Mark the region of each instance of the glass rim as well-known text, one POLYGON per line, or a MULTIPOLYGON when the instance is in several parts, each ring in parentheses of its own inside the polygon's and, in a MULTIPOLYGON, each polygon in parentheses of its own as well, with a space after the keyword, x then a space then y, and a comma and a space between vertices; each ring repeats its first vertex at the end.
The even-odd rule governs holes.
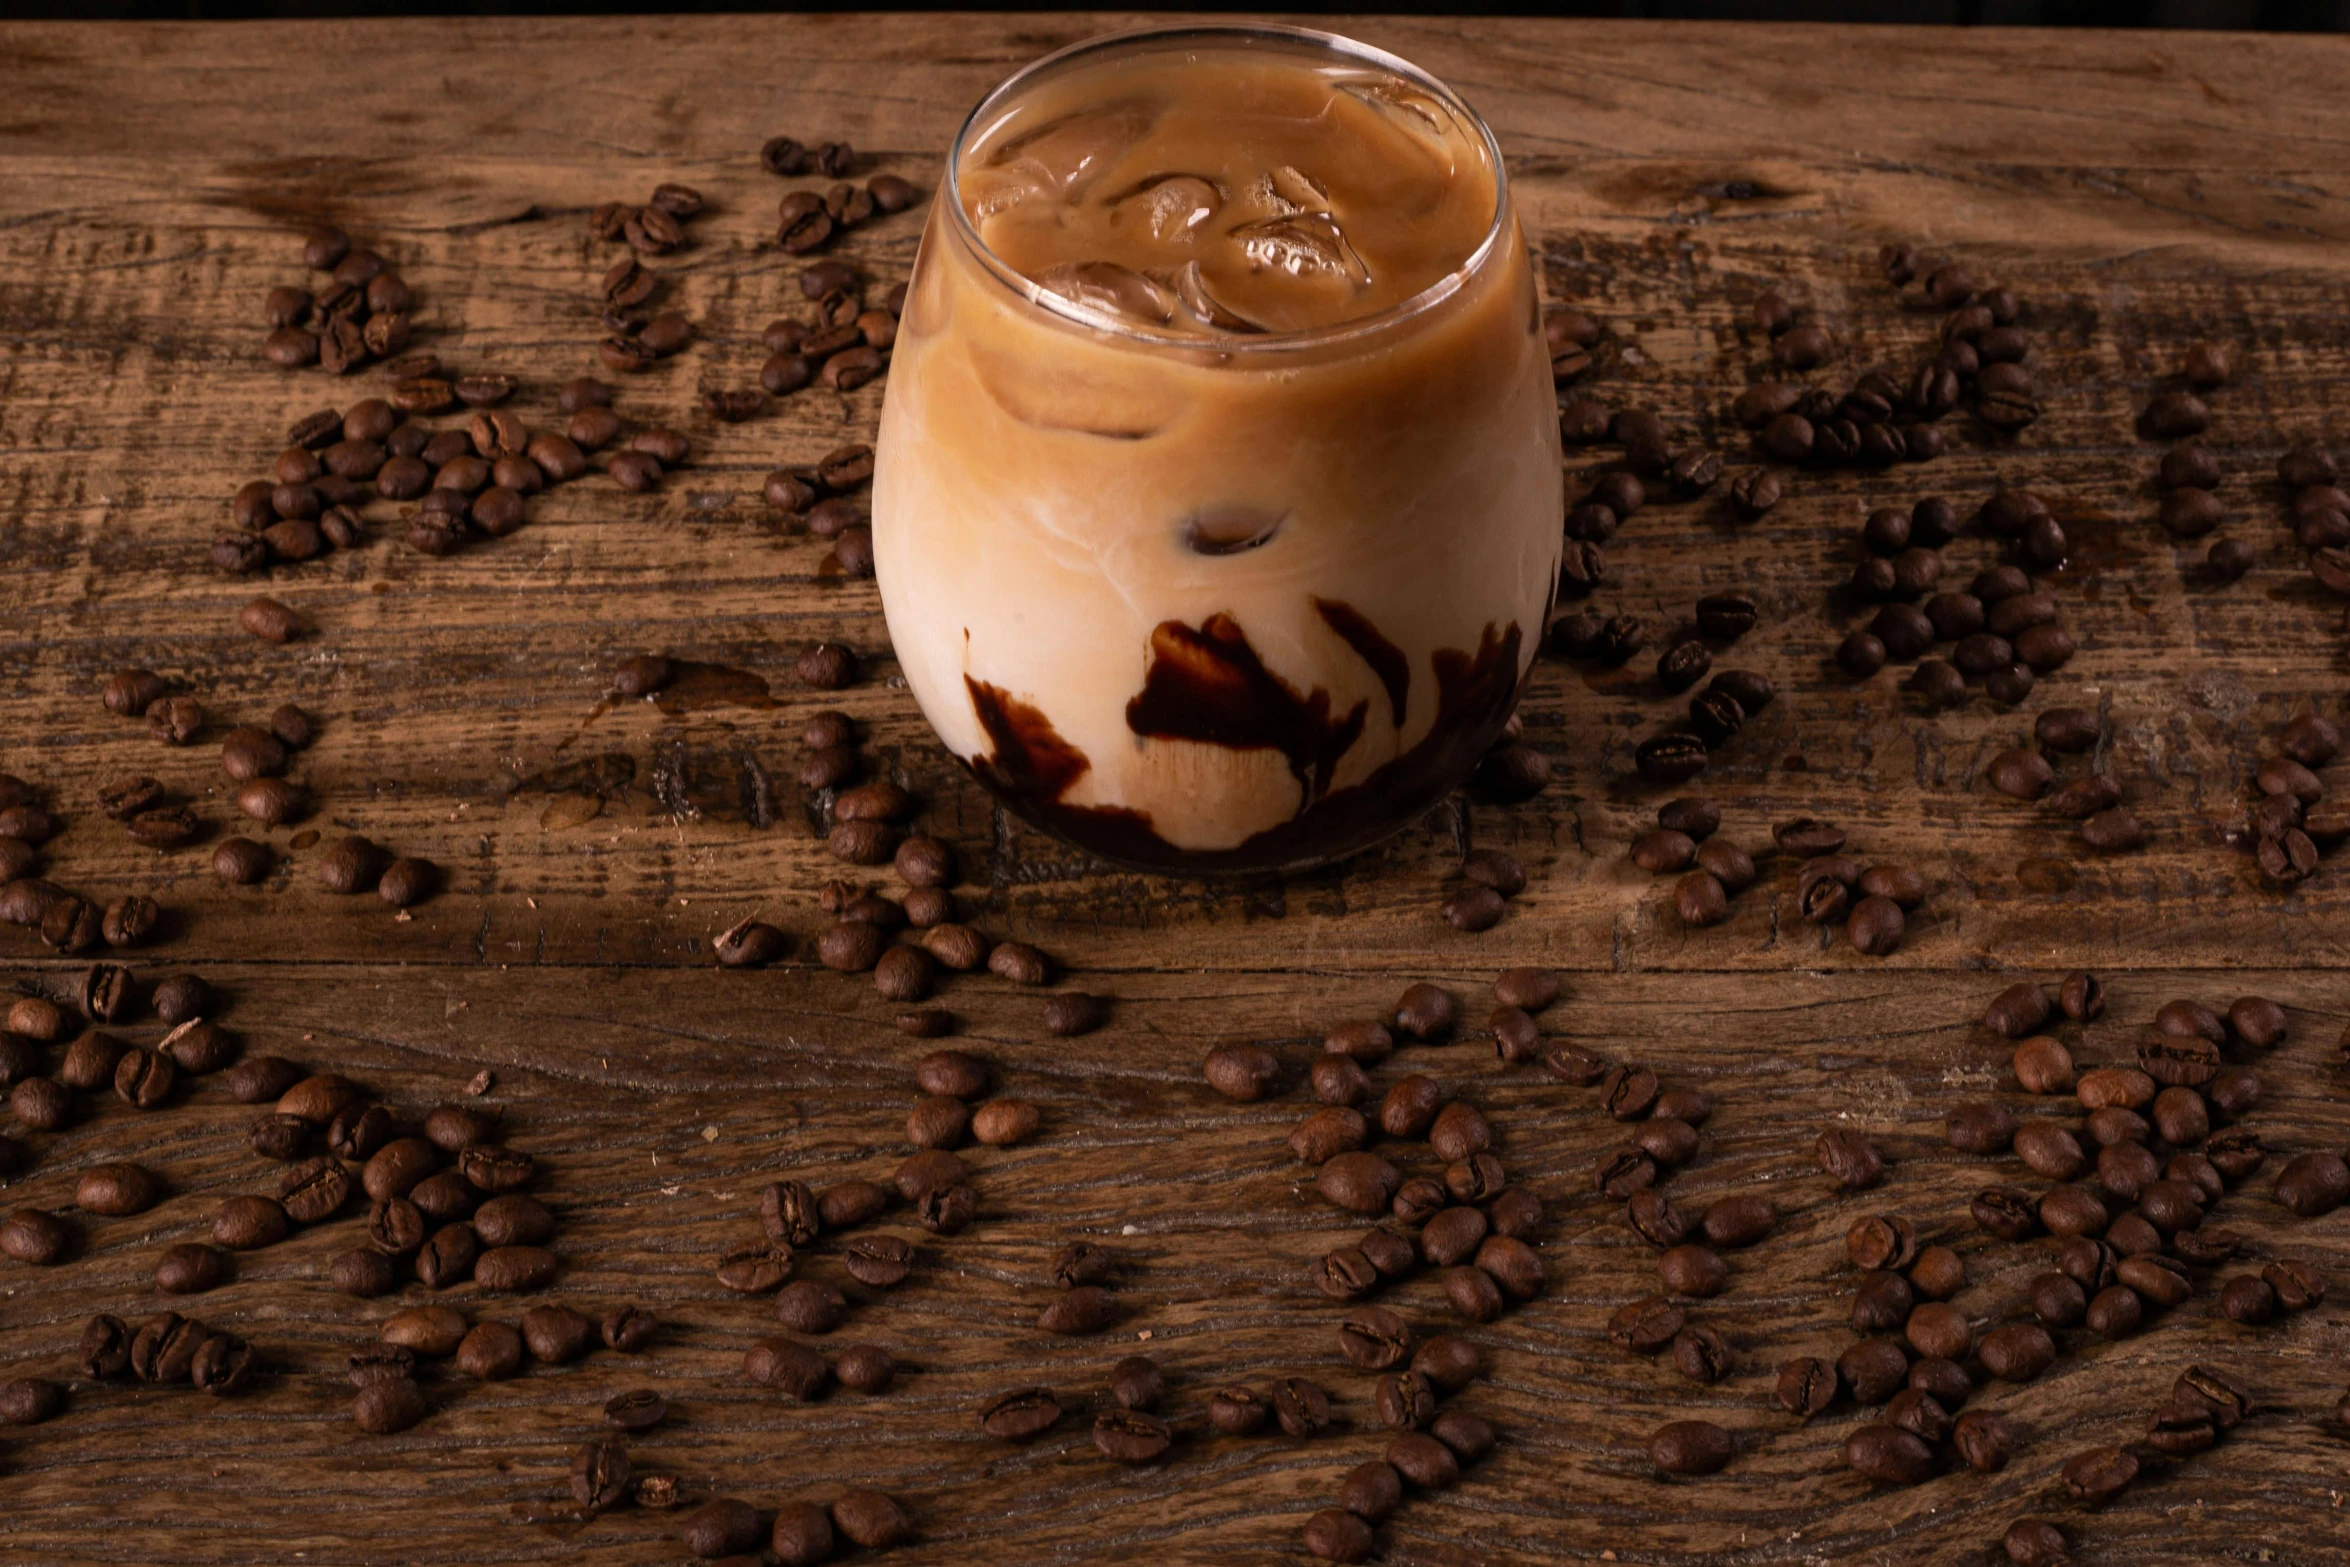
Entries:
POLYGON ((956 234, 998 283, 1044 312, 1078 326, 1151 347, 1240 354, 1270 353, 1319 347, 1385 332, 1450 298, 1483 270, 1506 234, 1512 217, 1507 179, 1497 139, 1485 119, 1446 83, 1402 57, 1340 34, 1277 23, 1232 22, 1147 26, 1098 35, 1060 48, 1021 67, 985 95, 966 116, 950 145, 943 191, 956 234), (1383 69, 1431 92, 1474 128, 1488 159, 1494 195, 1493 218, 1481 240, 1462 261, 1414 295, 1364 317, 1294 331, 1203 335, 1160 331, 1135 325, 1048 290, 1005 262, 983 241, 960 196, 961 162, 976 126, 1042 73, 1087 55, 1146 42, 1170 43, 1182 39, 1246 41, 1267 39, 1312 46, 1383 69))

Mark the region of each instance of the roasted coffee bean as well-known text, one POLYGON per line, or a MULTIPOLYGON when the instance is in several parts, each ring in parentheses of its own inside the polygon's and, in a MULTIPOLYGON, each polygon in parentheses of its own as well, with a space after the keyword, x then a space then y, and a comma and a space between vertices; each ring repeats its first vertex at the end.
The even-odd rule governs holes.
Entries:
POLYGON ((1667 1423, 1649 1437, 1648 1450, 1652 1461, 1663 1473, 1686 1476, 1712 1474, 1724 1468, 1735 1454, 1735 1440, 1726 1429, 1707 1421, 1686 1420, 1667 1423))
MULTIPOLYGON (((208 1291, 227 1282, 232 1272, 229 1254, 215 1246, 185 1241, 167 1248, 155 1266, 153 1277, 157 1288, 166 1294, 188 1294, 208 1291)), ((0 1232, 0 1242, 5 1240, 4 1232, 0 1232)))
MULTIPOLYGON (((1304 1163, 1318 1166, 1337 1155, 1361 1148, 1368 1139, 1366 1123, 1360 1112, 1344 1107, 1329 1107, 1309 1114, 1291 1133, 1287 1143, 1294 1156, 1304 1163)), ((1345 1058, 1326 1057, 1325 1060, 1341 1061, 1345 1058)))
POLYGON ((133 1046, 124 1050, 117 1061, 113 1082, 118 1097, 140 1109, 155 1109, 169 1098, 177 1079, 177 1067, 170 1055, 133 1046))
POLYGON ((2055 1346, 2045 1329, 2030 1323, 2009 1323, 1992 1329, 1984 1335, 1977 1349, 1978 1360, 1992 1376, 2009 1382, 2025 1382, 2034 1379, 2054 1361, 2055 1346))
POLYGON ((1105 1409, 1097 1415, 1093 1430, 1093 1440, 1098 1450, 1116 1462, 1135 1464, 1151 1462, 1163 1456, 1172 1444, 1172 1431, 1165 1422, 1145 1412, 1123 1408, 1105 1409))
POLYGON ((1857 1402, 1866 1405, 1883 1403, 1904 1385, 1909 1369, 1909 1355, 1900 1342, 1889 1338, 1864 1339, 1850 1347, 1838 1358, 1837 1369, 1841 1380, 1857 1402))
POLYGON ((1039 950, 1022 943, 1008 941, 998 943, 989 950, 986 961, 990 972, 1012 983, 1025 986, 1038 986, 1048 983, 1052 976, 1051 965, 1039 950))
POLYGON ((1866 1190, 1880 1183, 1884 1173, 1884 1163, 1877 1149, 1861 1134, 1842 1129, 1830 1129, 1821 1133, 1815 1141, 1814 1155, 1821 1168, 1838 1186, 1847 1190, 1866 1190))
POLYGON ((1411 1353, 1414 1338, 1403 1318, 1387 1308, 1376 1306, 1359 1306, 1342 1319, 1339 1332, 1341 1349, 1349 1362, 1361 1369, 1384 1370, 1403 1363, 1411 1353))
POLYGON ((1656 1354, 1664 1350, 1685 1325, 1684 1312, 1663 1296, 1652 1296, 1636 1300, 1619 1309, 1610 1319, 1609 1336, 1618 1346, 1642 1354, 1656 1354))
POLYGON ((1733 477, 1729 489, 1731 502, 1736 511, 1749 521, 1757 520, 1775 507, 1783 496, 1783 486, 1778 476, 1764 469, 1744 469, 1733 477))
POLYGON ((1734 1356, 1727 1339, 1716 1329, 1706 1324, 1683 1329, 1671 1347, 1676 1368, 1691 1381, 1704 1385, 1716 1383, 1730 1372, 1734 1356))
POLYGON ((1203 1065, 1203 1074, 1210 1086, 1228 1098, 1243 1102, 1251 1102, 1264 1097, 1273 1089, 1280 1076, 1278 1062, 1269 1050, 1251 1042, 1227 1041, 1212 1048, 1203 1065))
POLYGON ((2064 1485, 2074 1498, 2090 1506, 2102 1505, 2127 1488, 2137 1477, 2139 1466, 2135 1457, 2119 1447, 2102 1447, 2079 1453, 2061 1468, 2064 1485))
POLYGON ((1386 1025, 1375 1022, 1343 1022, 1323 1036, 1323 1052, 1344 1057, 1365 1067, 1376 1067, 1394 1052, 1396 1038, 1386 1030, 1386 1025))
POLYGON ((1840 1378, 1835 1366, 1821 1359, 1804 1357, 1783 1362, 1778 1373, 1774 1395, 1781 1408, 1805 1420, 1822 1413, 1832 1405, 1839 1391, 1840 1378))
POLYGON ((1708 747, 1698 735, 1670 731, 1644 741, 1636 748, 1635 761, 1640 776, 1648 782, 1668 785, 1682 783, 1701 774, 1709 763, 1708 747))

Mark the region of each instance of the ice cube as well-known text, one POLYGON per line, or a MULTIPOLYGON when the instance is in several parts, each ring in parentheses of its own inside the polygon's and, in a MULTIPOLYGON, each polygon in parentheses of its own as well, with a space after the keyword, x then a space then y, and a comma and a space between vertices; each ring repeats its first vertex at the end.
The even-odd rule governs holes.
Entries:
POLYGON ((1240 333, 1263 332, 1263 326, 1232 309, 1217 298, 1199 262, 1194 260, 1186 263, 1173 274, 1171 282, 1176 296, 1195 324, 1212 330, 1240 333))
POLYGON ((1298 278, 1343 277, 1360 289, 1370 283, 1369 272, 1335 218, 1327 213, 1296 213, 1240 225, 1231 230, 1252 267, 1278 269, 1298 278))
POLYGON ((1223 197, 1215 183, 1202 177, 1183 174, 1156 174, 1109 201, 1115 209, 1112 222, 1126 220, 1131 213, 1161 243, 1187 243, 1223 207, 1223 197))
POLYGON ((1283 204, 1279 210, 1286 212, 1327 212, 1331 210, 1327 186, 1293 165, 1283 165, 1272 170, 1265 178, 1269 193, 1283 204))
POLYGON ((1138 102, 1122 102, 1072 113, 1014 137, 989 152, 987 167, 1023 170, 1064 200, 1073 201, 1121 154, 1134 145, 1150 128, 1154 115, 1150 107, 1138 102))
POLYGON ((969 171, 960 182, 967 209, 975 223, 981 224, 1029 199, 1048 196, 1048 186, 1039 172, 1025 165, 1005 167, 984 167, 969 171))
POLYGON ((1459 147, 1472 139, 1449 107, 1439 99, 1406 82, 1390 76, 1376 76, 1341 82, 1340 89, 1378 112, 1385 121, 1402 130, 1432 151, 1441 151, 1448 167, 1459 147))
POLYGON ((1086 308, 1133 324, 1150 326, 1165 325, 1175 313, 1176 296, 1149 277, 1117 263, 1105 261, 1060 263, 1038 273, 1035 281, 1047 291, 1086 308))

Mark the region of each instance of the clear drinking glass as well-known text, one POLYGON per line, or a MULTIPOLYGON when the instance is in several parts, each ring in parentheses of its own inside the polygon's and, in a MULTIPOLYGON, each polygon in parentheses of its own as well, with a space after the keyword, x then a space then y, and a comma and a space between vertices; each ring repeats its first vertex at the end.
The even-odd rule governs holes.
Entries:
POLYGON ((1562 536, 1562 461, 1534 277, 1491 131, 1451 90, 1394 56, 1327 33, 1257 25, 1157 29, 1091 40, 1034 63, 988 95, 960 130, 916 261, 892 359, 873 487, 876 571, 896 656, 933 729, 999 799, 1029 821, 1116 863, 1173 873, 1294 867, 1347 855, 1405 824, 1462 782, 1509 716, 1553 602, 1562 536))

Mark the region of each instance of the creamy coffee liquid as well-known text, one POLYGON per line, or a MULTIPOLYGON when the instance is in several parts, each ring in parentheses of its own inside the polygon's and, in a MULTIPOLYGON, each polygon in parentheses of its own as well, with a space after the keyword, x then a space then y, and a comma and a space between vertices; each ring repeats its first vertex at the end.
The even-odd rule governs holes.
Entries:
POLYGON ((1526 257, 1475 124, 1416 83, 1328 49, 1168 47, 1146 39, 1074 61, 989 111, 956 169, 961 211, 935 204, 894 349, 873 489, 877 572, 896 655, 933 728, 999 797, 1030 818, 1117 861, 1171 869, 1268 867, 1343 854, 1409 820, 1459 782, 1505 720, 1541 637, 1555 582, 1563 511, 1555 406, 1526 257))
POLYGON ((1465 263, 1492 225, 1495 189, 1482 142, 1443 102, 1394 76, 1341 66, 1326 69, 1210 53, 1172 59, 1147 57, 1052 84, 990 125, 962 161, 959 193, 984 245, 1012 268, 1061 296, 1142 326, 1199 333, 1293 331, 1357 319, 1404 302, 1465 263))

